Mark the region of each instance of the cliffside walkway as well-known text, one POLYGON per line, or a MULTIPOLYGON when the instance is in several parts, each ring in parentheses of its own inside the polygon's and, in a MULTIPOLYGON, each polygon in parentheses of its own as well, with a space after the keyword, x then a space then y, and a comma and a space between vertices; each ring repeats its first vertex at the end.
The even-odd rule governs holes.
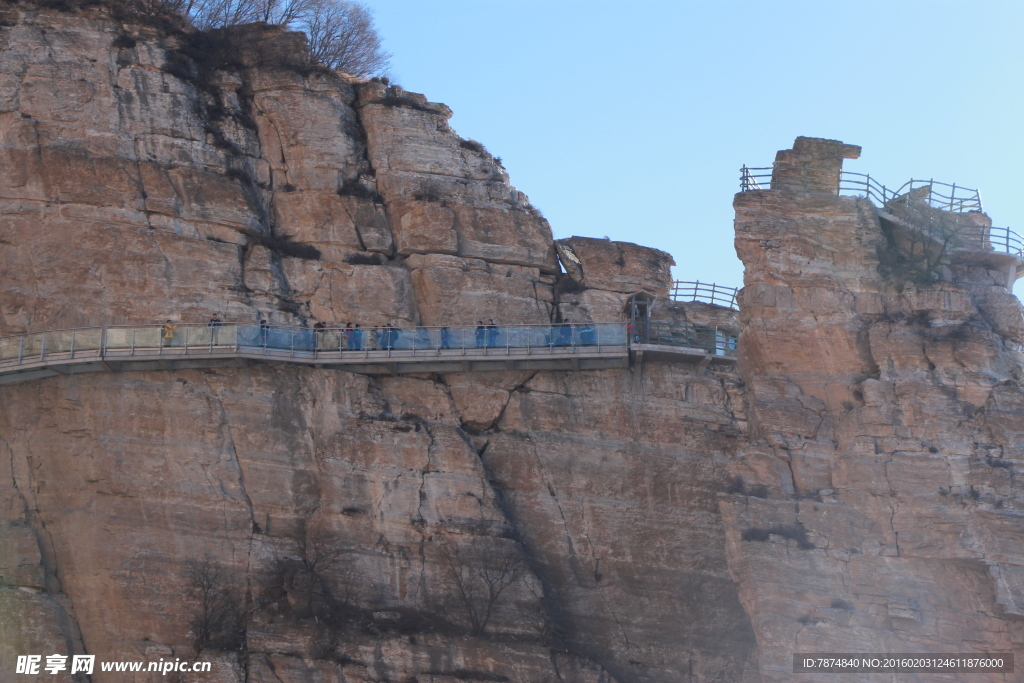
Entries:
POLYGON ((180 369, 289 363, 368 374, 389 374, 513 370, 588 370, 627 367, 643 356, 680 361, 734 361, 735 338, 714 329, 684 324, 652 324, 648 330, 632 331, 626 323, 388 328, 368 330, 322 329, 230 323, 209 323, 103 327, 48 331, 0 338, 0 385, 60 375, 87 372, 180 369))

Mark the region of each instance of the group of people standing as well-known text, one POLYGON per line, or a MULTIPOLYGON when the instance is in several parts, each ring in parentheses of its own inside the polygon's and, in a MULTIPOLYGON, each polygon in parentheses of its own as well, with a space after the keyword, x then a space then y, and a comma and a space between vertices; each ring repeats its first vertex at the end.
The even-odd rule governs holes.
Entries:
POLYGON ((499 330, 493 319, 489 319, 486 325, 481 321, 478 321, 475 333, 476 346, 480 348, 497 346, 499 330))
MULTIPOLYGON (((542 331, 544 339, 516 336, 513 329, 501 329, 492 318, 485 323, 478 319, 475 329, 464 327, 453 329, 448 327, 404 329, 397 328, 391 324, 364 329, 358 324, 348 323, 339 328, 324 322, 316 322, 311 330, 279 329, 271 326, 264 317, 259 320, 258 327, 243 324, 230 332, 238 337, 224 342, 219 330, 224 324, 219 316, 214 315, 206 325, 210 330, 209 335, 179 335, 178 324, 168 319, 162 327, 162 346, 170 346, 185 343, 255 343, 261 345, 280 346, 308 350, 377 350, 438 348, 445 349, 462 347, 491 348, 509 344, 568 346, 572 344, 593 345, 598 342, 595 325, 588 324, 557 323, 542 331), (574 330, 578 335, 574 342, 574 330)), ((634 333, 630 324, 629 334, 634 333)))
POLYGON ((399 338, 399 329, 390 324, 364 331, 359 324, 347 323, 344 328, 330 328, 326 322, 319 322, 312 326, 317 336, 317 348, 337 348, 341 350, 368 350, 391 349, 397 346, 399 338))

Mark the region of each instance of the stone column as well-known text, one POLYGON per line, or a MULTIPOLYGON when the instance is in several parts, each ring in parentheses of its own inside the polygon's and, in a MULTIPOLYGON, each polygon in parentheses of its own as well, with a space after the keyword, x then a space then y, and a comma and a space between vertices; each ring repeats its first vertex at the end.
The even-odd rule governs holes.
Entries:
POLYGON ((771 189, 786 189, 808 193, 816 193, 837 195, 843 159, 855 159, 860 156, 861 148, 855 145, 843 144, 842 141, 802 137, 796 138, 792 149, 779 151, 776 157, 772 178, 771 189))

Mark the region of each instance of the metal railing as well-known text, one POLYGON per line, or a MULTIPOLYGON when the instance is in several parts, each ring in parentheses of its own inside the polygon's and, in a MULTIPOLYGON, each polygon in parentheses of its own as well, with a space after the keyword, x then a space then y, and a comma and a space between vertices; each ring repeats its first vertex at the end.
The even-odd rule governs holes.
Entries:
MULTIPOLYGON (((455 356, 542 355, 624 353, 630 344, 627 322, 496 326, 339 328, 313 329, 293 326, 223 323, 93 327, 31 333, 0 338, 0 372, 73 362, 122 360, 127 358, 264 357, 275 360, 358 362, 362 359, 380 360, 390 358, 427 360, 455 356)), ((665 343, 702 348, 715 355, 719 346, 714 330, 695 334, 696 327, 684 325, 685 330, 676 336, 659 333, 665 343)))
MULTIPOLYGON (((888 209, 905 202, 920 202, 936 209, 953 213, 982 212, 981 194, 978 190, 932 180, 911 179, 894 191, 889 189, 867 174, 800 167, 754 167, 741 166, 741 192, 782 188, 799 190, 810 193, 853 195, 865 197, 881 209, 888 209)), ((1024 257, 1024 238, 1007 227, 986 227, 963 225, 959 248, 983 251, 994 251, 1024 257)))
POLYGON ((400 352, 410 355, 456 349, 478 349, 485 353, 497 353, 501 350, 523 349, 627 346, 625 323, 557 325, 480 326, 348 329, 338 327, 318 329, 289 326, 228 323, 209 324, 173 324, 56 330, 0 338, 0 364, 22 364, 56 358, 69 358, 127 356, 198 355, 242 350, 262 352, 267 355, 315 357, 327 353, 369 357, 386 356, 400 352))
POLYGON ((736 357, 738 338, 734 333, 717 328, 698 326, 687 323, 671 323, 655 321, 651 321, 643 338, 635 337, 633 342, 700 349, 717 356, 730 357, 736 357))
POLYGON ((723 286, 712 283, 706 283, 683 281, 674 281, 670 296, 671 300, 683 302, 697 301, 734 309, 738 309, 737 295, 739 290, 736 288, 723 286))
POLYGON ((810 193, 846 194, 859 193, 881 206, 896 199, 907 196, 941 210, 959 213, 983 210, 979 190, 933 180, 911 179, 894 191, 889 189, 868 174, 801 167, 778 166, 754 168, 743 166, 741 170, 741 191, 772 189, 778 186, 803 190, 810 193))

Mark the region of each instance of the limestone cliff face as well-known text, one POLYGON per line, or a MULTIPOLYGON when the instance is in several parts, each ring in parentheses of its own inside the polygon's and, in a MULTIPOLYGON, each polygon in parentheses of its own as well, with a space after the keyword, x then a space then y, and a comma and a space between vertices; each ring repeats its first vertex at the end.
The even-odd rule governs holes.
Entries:
MULTIPOLYGON (((643 291, 658 318, 740 332, 740 364, 644 361, 627 370, 466 373, 380 377, 281 365, 71 375, 0 387, 0 667, 18 654, 91 653, 106 661, 193 658, 198 636, 194 573, 205 568, 236 610, 199 656, 216 664, 213 674, 177 680, 256 681, 756 682, 790 680, 794 651, 1020 651, 1024 577, 1016 473, 1024 456, 1023 316, 996 273, 967 258, 957 258, 935 284, 914 287, 881 266, 894 233, 865 199, 802 192, 799 184, 737 195, 736 248, 747 269, 741 314, 709 305, 668 303, 670 255, 635 245, 577 237, 554 242, 546 222, 479 143, 461 139, 448 127, 449 109, 414 93, 311 68, 300 60, 302 37, 255 25, 207 40, 114 21, 102 6, 70 13, 12 3, 0 20, 0 334, 90 325, 205 320, 424 324, 620 321, 630 296, 643 291), (506 558, 518 571, 484 628, 475 628, 451 572, 488 565, 484 558, 506 558)), ((807 140, 779 156, 782 169, 810 164, 830 180, 857 147, 807 140)), ((94 681, 131 679, 97 672, 94 681)))
MULTIPOLYGON (((727 367, 647 363, 628 371, 482 373, 374 378, 329 370, 270 366, 71 376, 0 388, 0 654, 4 669, 16 654, 89 652, 104 660, 191 658, 197 635, 188 569, 206 561, 237 598, 241 629, 204 650, 218 681, 759 681, 755 635, 726 562, 726 533, 716 498, 730 478, 729 460, 744 441, 744 401, 738 376, 727 367), (516 558, 526 570, 499 602, 485 630, 471 628, 452 585, 452 557, 477 558, 481 552, 516 558), (339 612, 321 621, 305 572, 325 543, 339 612)), ((68 13, 13 4, 0 24, 0 334, 76 326, 223 319, 311 325, 315 321, 408 324, 620 320, 629 294, 667 292, 671 258, 659 251, 599 240, 579 240, 574 247, 582 274, 559 275, 550 228, 489 153, 448 128, 449 109, 415 94, 309 68, 296 60, 302 37, 256 26, 224 37, 231 49, 112 20, 102 7, 68 13)), ((707 310, 662 304, 665 316, 703 318, 707 310)), ((92 680, 127 680, 98 672, 92 680)))
MULTIPOLYGON (((1019 473, 1024 457, 1024 361, 1019 344, 1024 339, 1020 303, 1005 289, 1005 274, 973 263, 967 254, 955 255, 943 281, 927 286, 909 284, 903 272, 881 278, 878 263, 891 250, 892 225, 883 225, 869 200, 788 189, 745 192, 736 196, 736 248, 746 267, 739 366, 747 389, 751 438, 731 464, 745 491, 722 498, 730 566, 757 634, 763 680, 792 680, 792 652, 914 652, 1011 651, 1021 655, 1022 570, 1019 473)), ((817 169, 838 169, 851 146, 817 140, 820 149, 799 162, 817 169)), ((967 680, 933 674, 901 674, 900 681, 967 680)), ((1018 680, 1020 674, 970 675, 970 680, 1018 680)), ((792 162, 798 149, 779 155, 792 162)))

